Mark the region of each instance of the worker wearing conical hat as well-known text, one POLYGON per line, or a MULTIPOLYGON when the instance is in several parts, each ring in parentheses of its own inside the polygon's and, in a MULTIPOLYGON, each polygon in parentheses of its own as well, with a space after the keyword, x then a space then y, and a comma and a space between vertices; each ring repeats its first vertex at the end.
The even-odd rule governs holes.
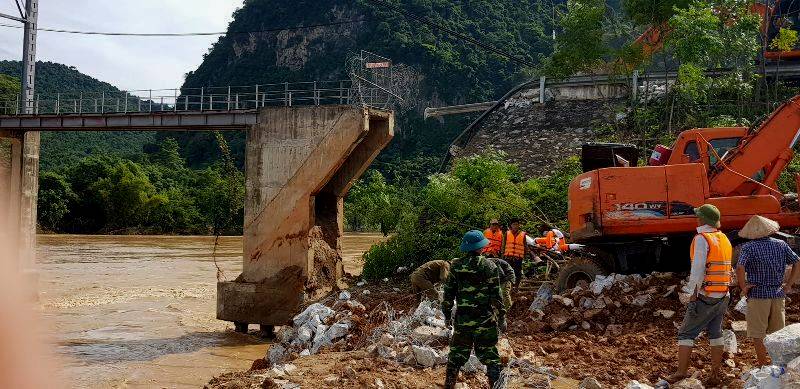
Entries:
POLYGON ((799 258, 786 242, 770 237, 781 229, 779 223, 764 217, 756 215, 752 217, 738 235, 750 241, 742 245, 737 266, 737 280, 743 296, 747 297, 747 334, 753 341, 759 365, 763 366, 770 365, 763 339, 767 335, 785 327, 785 296, 800 276, 800 266, 797 265, 799 258), (785 283, 786 266, 792 267, 788 280, 785 283))

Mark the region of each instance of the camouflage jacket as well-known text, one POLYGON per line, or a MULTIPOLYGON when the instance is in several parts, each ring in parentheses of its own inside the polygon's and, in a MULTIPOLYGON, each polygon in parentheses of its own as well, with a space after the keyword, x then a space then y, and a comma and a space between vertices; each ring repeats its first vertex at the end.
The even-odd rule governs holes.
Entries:
POLYGON ((500 271, 500 283, 516 283, 516 275, 512 267, 509 263, 502 259, 496 258, 489 259, 494 262, 498 267, 500 271))
POLYGON ((442 308, 448 321, 455 301, 456 307, 455 325, 463 327, 476 327, 494 325, 505 318, 506 311, 502 299, 500 284, 500 271, 496 264, 482 256, 469 255, 453 260, 450 269, 450 273, 444 288, 444 300, 442 304, 442 308))

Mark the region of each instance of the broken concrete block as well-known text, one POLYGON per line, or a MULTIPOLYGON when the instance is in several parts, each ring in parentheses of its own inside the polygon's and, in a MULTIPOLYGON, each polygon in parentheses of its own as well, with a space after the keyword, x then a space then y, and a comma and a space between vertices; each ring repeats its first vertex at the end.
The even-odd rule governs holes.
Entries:
POLYGON ((733 321, 731 324, 731 330, 735 333, 737 337, 744 337, 746 336, 747 328, 747 322, 745 321, 733 321))
POLYGON ((724 330, 723 333, 724 344, 724 348, 725 352, 732 354, 738 354, 738 343, 737 338, 734 332, 730 330, 724 330))
POLYGON ((676 313, 675 311, 667 310, 656 310, 658 311, 654 312, 654 316, 658 316, 662 317, 666 319, 671 319, 676 313))
POLYGON ((590 283, 589 287, 592 292, 596 295, 600 294, 605 290, 609 288, 614 285, 615 279, 615 274, 610 274, 612 275, 606 276, 600 275, 596 276, 595 280, 590 283))
POLYGON ((267 361, 273 366, 277 365, 283 362, 286 356, 286 348, 280 344, 271 345, 267 354, 267 361))
POLYGON ((392 334, 384 333, 381 337, 378 344, 389 347, 393 345, 395 342, 395 338, 392 334))
POLYGON ((285 377, 286 373, 286 371, 280 366, 276 366, 271 369, 267 373, 269 377, 274 378, 281 378, 285 377))
POLYGON ((541 285, 537 291, 536 296, 533 302, 529 308, 530 311, 538 310, 542 310, 549 304, 552 299, 553 294, 553 290, 551 285, 547 283, 541 285))
POLYGON ((747 314, 747 299, 746 297, 742 297, 737 303, 733 309, 745 315, 747 314))
POLYGON ((705 388, 701 381, 696 378, 690 377, 676 383, 675 385, 671 386, 671 388, 680 389, 705 389, 705 388))
POLYGON ((497 346, 498 352, 500 356, 501 362, 504 365, 508 364, 511 360, 515 358, 515 354, 511 345, 507 338, 501 338, 498 342, 497 346))
POLYGON ((289 375, 291 374, 298 369, 296 365, 292 364, 286 364, 282 366, 284 371, 289 375))
POLYGON ((339 376, 331 374, 331 375, 326 376, 323 381, 324 383, 328 385, 332 385, 338 382, 339 380, 339 376))
POLYGON ((431 367, 435 366, 438 360, 439 356, 437 352, 432 348, 426 346, 422 347, 414 345, 412 347, 415 358, 417 363, 425 367, 431 367))
POLYGON ((800 356, 800 324, 793 324, 766 336, 764 342, 767 349, 775 365, 784 366, 794 359, 800 356))
POLYGON ((555 314, 547 317, 547 320, 550 327, 554 329, 559 329, 569 323, 571 316, 564 314, 555 314))
POLYGON ((426 324, 433 327, 445 327, 445 320, 434 317, 427 317, 425 321, 426 324))
POLYGON ((345 304, 350 310, 354 312, 359 313, 366 311, 366 307, 361 303, 355 300, 350 299, 352 300, 347 300, 345 304))
POLYGON ((552 300, 557 302, 564 306, 565 307, 571 307, 574 305, 574 301, 572 299, 558 295, 552 295, 552 300))
POLYGON ((396 358, 397 356, 397 352, 391 348, 381 345, 380 344, 377 348, 377 352, 379 356, 385 359, 389 359, 392 360, 396 358))
POLYGON ((318 320, 323 322, 329 317, 335 314, 335 311, 328 307, 320 303, 314 303, 305 309, 304 311, 293 318, 293 322, 295 327, 300 327, 315 316, 317 316, 318 320))
POLYGON ((640 383, 640 382, 636 380, 631 380, 625 387, 625 389, 654 389, 653 387, 646 384, 640 383))
POLYGON ((412 335, 412 339, 418 342, 423 343, 429 343, 433 341, 438 340, 445 339, 449 337, 449 332, 444 328, 440 328, 428 326, 419 326, 413 330, 412 335))
POLYGON ((800 356, 791 361, 787 364, 785 374, 781 378, 782 383, 784 388, 794 388, 792 389, 800 388, 800 356))
POLYGON ((461 371, 465 373, 486 373, 486 366, 482 364, 474 354, 471 354, 469 359, 466 364, 462 367, 461 371))
POLYGON ((579 388, 580 389, 602 389, 603 387, 598 380, 592 377, 587 377, 580 383, 579 388))
POLYGON ((753 369, 745 373, 742 378, 745 382, 744 388, 771 389, 781 389, 781 377, 784 373, 784 369, 779 366, 764 366, 764 367, 753 369))

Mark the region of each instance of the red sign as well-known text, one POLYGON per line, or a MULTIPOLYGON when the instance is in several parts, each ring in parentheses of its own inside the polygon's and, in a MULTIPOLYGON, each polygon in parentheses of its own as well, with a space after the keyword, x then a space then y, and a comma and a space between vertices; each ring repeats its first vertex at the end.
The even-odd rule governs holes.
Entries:
POLYGON ((392 64, 389 62, 374 62, 370 63, 367 63, 366 66, 367 69, 386 68, 389 68, 392 64))

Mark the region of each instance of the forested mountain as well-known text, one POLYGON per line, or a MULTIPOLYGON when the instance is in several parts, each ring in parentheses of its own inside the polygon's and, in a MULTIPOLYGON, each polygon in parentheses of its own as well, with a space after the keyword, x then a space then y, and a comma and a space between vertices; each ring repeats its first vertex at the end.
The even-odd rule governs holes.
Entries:
MULTIPOLYGON (((419 91, 411 109, 399 111, 398 134, 389 150, 380 157, 379 164, 409 163, 410 158, 424 156, 417 165, 429 169, 435 167, 450 141, 473 117, 458 117, 424 121, 421 114, 424 107, 477 102, 495 99, 528 76, 532 70, 508 58, 462 40, 443 30, 448 29, 473 38, 533 64, 551 52, 551 33, 552 4, 563 1, 525 0, 468 1, 452 0, 333 0, 246 0, 243 7, 235 12, 227 34, 214 43, 198 69, 187 74, 185 87, 264 84, 285 82, 348 79, 347 59, 364 49, 389 58, 395 63, 409 66, 421 78, 419 91), (438 27, 431 26, 414 20, 403 12, 426 18, 438 27)), ((207 146, 210 134, 185 134, 176 135, 189 165, 205 165, 212 156, 207 146)))
MULTIPOLYGON (((54 133, 44 132, 42 136, 42 143, 40 164, 43 170, 52 170, 65 167, 77 162, 82 158, 93 153, 103 152, 112 155, 127 157, 141 154, 144 145, 155 141, 154 134, 147 132, 76 132, 54 133)), ((80 72, 74 67, 51 62, 37 62, 36 90, 41 94, 61 93, 70 91, 99 92, 119 92, 119 89, 108 83, 96 79, 80 72)), ((20 79, 22 71, 22 65, 20 61, 0 61, 0 73, 20 79)))

